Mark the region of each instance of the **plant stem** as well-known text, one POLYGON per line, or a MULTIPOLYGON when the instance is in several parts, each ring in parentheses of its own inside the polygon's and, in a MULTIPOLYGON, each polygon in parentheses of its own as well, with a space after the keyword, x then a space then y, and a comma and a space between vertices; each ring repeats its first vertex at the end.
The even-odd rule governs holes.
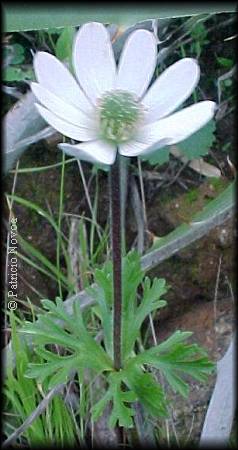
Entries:
POLYGON ((113 321, 113 339, 114 361, 114 366, 117 371, 121 368, 121 326, 122 304, 122 285, 121 262, 121 207, 120 184, 120 172, 119 157, 118 155, 115 162, 112 166, 110 172, 110 181, 109 185, 110 193, 111 219, 112 256, 113 258, 113 286, 114 298, 113 321))
POLYGON ((122 252, 122 256, 126 256, 126 237, 125 233, 126 215, 127 196, 128 194, 128 178, 129 168, 130 158, 119 155, 120 165, 120 187, 121 209, 121 232, 122 252))

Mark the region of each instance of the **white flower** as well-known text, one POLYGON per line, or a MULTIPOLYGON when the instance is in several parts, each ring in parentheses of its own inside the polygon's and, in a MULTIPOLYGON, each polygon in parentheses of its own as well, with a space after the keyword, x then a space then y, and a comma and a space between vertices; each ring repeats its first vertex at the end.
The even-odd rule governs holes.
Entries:
POLYGON ((34 59, 34 67, 38 83, 32 83, 31 87, 40 104, 35 104, 43 118, 54 128, 66 136, 81 143, 73 145, 66 142, 58 145, 66 153, 82 160, 107 164, 113 164, 118 150, 121 155, 129 157, 143 155, 164 146, 180 142, 205 125, 214 115, 215 103, 211 101, 202 101, 173 113, 191 94, 198 82, 200 73, 196 60, 189 58, 183 58, 166 69, 147 90, 155 69, 157 52, 155 36, 146 30, 137 30, 130 35, 126 42, 117 68, 109 35, 103 24, 93 22, 83 25, 77 33, 73 49, 73 63, 75 78, 57 58, 45 52, 38 52, 34 59))

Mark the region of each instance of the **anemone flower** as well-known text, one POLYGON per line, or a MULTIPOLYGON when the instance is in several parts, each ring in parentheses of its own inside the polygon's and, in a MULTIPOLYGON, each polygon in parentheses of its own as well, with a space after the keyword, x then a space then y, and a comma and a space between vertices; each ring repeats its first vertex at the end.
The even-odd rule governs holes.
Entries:
POLYGON ((121 54, 118 66, 116 64, 108 31, 101 23, 92 22, 81 26, 74 41, 72 59, 74 71, 74 77, 70 72, 57 58, 47 52, 38 52, 33 60, 37 83, 31 83, 31 88, 40 104, 36 104, 38 111, 48 124, 60 132, 78 143, 62 143, 58 146, 66 153, 79 159, 91 162, 112 165, 118 153, 126 157, 139 156, 148 154, 166 145, 175 144, 187 138, 206 124, 214 115, 215 103, 211 101, 202 101, 175 112, 191 94, 198 83, 200 72, 197 62, 191 58, 182 58, 166 69, 148 89, 156 65, 157 49, 155 37, 150 31, 138 30, 130 34, 121 54))

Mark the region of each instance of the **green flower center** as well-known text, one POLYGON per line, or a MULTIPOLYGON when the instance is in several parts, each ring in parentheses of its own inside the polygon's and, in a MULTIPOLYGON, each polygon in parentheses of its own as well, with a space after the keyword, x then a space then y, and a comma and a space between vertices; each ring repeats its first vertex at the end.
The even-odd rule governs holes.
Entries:
POLYGON ((118 144, 129 140, 134 134, 138 126, 138 123, 142 116, 142 108, 135 96, 129 92, 118 90, 108 92, 99 100, 99 124, 101 137, 106 140, 111 141, 118 144))

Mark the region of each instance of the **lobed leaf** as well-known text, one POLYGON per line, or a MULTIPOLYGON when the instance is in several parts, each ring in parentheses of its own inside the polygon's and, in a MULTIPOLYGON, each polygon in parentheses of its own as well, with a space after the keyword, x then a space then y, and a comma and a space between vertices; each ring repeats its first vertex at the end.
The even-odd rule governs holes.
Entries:
POLYGON ((150 414, 154 417, 167 417, 167 406, 164 392, 162 388, 158 382, 154 378, 152 374, 144 372, 138 365, 133 363, 126 368, 125 373, 124 381, 133 392, 138 396, 138 400, 142 403, 148 412, 150 414))
POLYGON ((196 344, 189 344, 182 342, 192 334, 189 332, 185 332, 177 331, 168 339, 163 343, 148 350, 146 350, 135 357, 128 360, 128 365, 143 364, 159 369, 162 372, 174 391, 179 393, 184 396, 187 396, 189 391, 189 386, 183 379, 184 375, 189 375, 198 380, 199 381, 206 381, 208 374, 214 369, 214 364, 210 362, 206 354, 205 350, 200 347, 196 344))

